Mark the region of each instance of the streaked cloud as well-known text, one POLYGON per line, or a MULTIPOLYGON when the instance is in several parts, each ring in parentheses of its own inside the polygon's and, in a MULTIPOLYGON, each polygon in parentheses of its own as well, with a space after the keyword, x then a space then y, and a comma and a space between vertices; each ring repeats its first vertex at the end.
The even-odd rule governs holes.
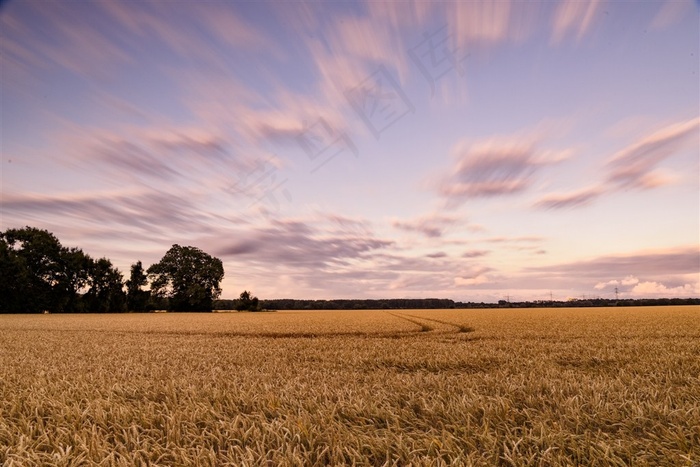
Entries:
POLYGON ((427 258, 431 258, 435 259, 448 257, 447 253, 446 253, 442 251, 438 251, 440 252, 431 253, 426 255, 427 258))
POLYGON ((660 162, 676 153, 692 140, 697 141, 700 124, 700 118, 695 118, 690 120, 667 126, 620 151, 611 157, 607 165, 608 175, 606 181, 615 187, 624 188, 652 188, 659 185, 653 171, 660 162))
POLYGON ((455 286, 460 287, 482 286, 497 281, 489 273, 491 268, 477 267, 472 270, 469 275, 461 275, 454 278, 454 282, 455 286))
POLYGON ((463 259, 464 258, 476 258, 484 256, 489 254, 491 252, 488 250, 468 250, 462 254, 463 259))
POLYGON ((74 225, 79 225, 96 235, 98 231, 103 235, 116 235, 120 232, 130 232, 131 241, 142 240, 149 237, 161 238, 173 229, 181 229, 190 235, 208 231, 213 223, 221 222, 212 213, 202 212, 196 198, 191 195, 182 196, 153 190, 146 192, 142 191, 81 195, 50 196, 42 195, 26 195, 4 196, 1 211, 4 216, 23 219, 23 224, 49 224, 61 226, 66 218, 72 219, 74 225))
POLYGON ((687 14, 692 14, 694 7, 692 0, 666 0, 660 8, 651 23, 651 28, 656 30, 660 29, 664 29, 671 26, 682 18, 687 14))
POLYGON ((573 208, 585 206, 590 204, 602 195, 605 191, 598 187, 591 187, 576 192, 560 194, 551 194, 543 197, 535 203, 535 207, 539 208, 550 209, 573 208))
POLYGON ((633 276, 647 280, 675 275, 696 274, 700 271, 700 251, 695 247, 682 247, 666 250, 634 253, 625 255, 604 256, 584 261, 568 263, 550 266, 538 266, 527 268, 525 272, 545 272, 553 276, 566 275, 573 275, 580 278, 593 279, 598 279, 597 283, 633 276))
POLYGON ((537 171, 543 167, 561 162, 570 156, 570 151, 555 152, 538 149, 537 142, 530 138, 506 138, 498 139, 494 138, 483 142, 471 144, 463 142, 455 146, 452 151, 455 162, 450 174, 443 178, 438 189, 440 195, 447 199, 450 205, 459 205, 469 198, 492 197, 517 194, 530 188, 537 171))
POLYGON ((695 118, 666 126, 643 138, 631 144, 609 157, 604 167, 604 178, 598 185, 567 193, 549 194, 542 197, 534 203, 534 207, 548 209, 576 208, 588 205, 604 196, 608 196, 619 190, 630 189, 646 190, 655 188, 672 182, 675 178, 664 173, 656 167, 662 162, 675 155, 698 140, 700 124, 700 119, 695 118))
POLYGON ((330 232, 320 230, 304 222, 292 220, 273 221, 271 226, 253 229, 246 235, 219 248, 217 254, 227 257, 238 257, 252 261, 273 264, 284 264, 288 266, 315 269, 348 264, 349 260, 360 259, 371 252, 393 246, 393 241, 380 239, 371 235, 360 235, 355 232, 348 233, 330 232))
POLYGON ((446 229, 459 223, 460 219, 454 216, 433 214, 409 220, 393 219, 391 222, 392 226, 398 229, 410 232, 417 232, 432 238, 441 237, 446 229))
POLYGON ((70 7, 60 2, 23 2, 19 7, 23 18, 31 17, 33 22, 31 26, 15 17, 1 16, 3 36, 1 62, 11 76, 24 77, 30 76, 34 79, 42 79, 32 71, 38 68, 47 71, 53 68, 64 69, 83 77, 92 78, 105 78, 120 65, 132 63, 133 59, 126 50, 113 42, 104 32, 113 28, 106 17, 99 15, 99 9, 96 4, 85 4, 83 14, 75 16, 70 7), (41 35, 34 34, 38 27, 42 31, 41 35), (23 74, 14 75, 17 71, 23 74))
POLYGON ((599 0, 582 1, 576 0, 564 0, 557 5, 553 20, 553 28, 552 39, 555 43, 561 41, 566 35, 571 34, 580 40, 588 31, 591 27, 603 1, 599 0))

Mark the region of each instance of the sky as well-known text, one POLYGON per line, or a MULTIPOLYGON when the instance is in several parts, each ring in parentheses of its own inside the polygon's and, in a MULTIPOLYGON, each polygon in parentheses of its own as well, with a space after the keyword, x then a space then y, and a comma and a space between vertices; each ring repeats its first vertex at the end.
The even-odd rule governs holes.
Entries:
POLYGON ((261 298, 449 298, 462 301, 535 300, 582 298, 700 297, 700 3, 690 1, 628 2, 566 0, 559 2, 462 1, 458 2, 323 2, 37 1, 11 0, 0 7, 1 129, 0 139, 2 179, 0 229, 32 226, 52 231, 66 247, 78 246, 95 258, 106 256, 126 275, 135 261, 153 265, 174 243, 196 247, 224 261, 223 298, 235 298, 246 288, 261 298))

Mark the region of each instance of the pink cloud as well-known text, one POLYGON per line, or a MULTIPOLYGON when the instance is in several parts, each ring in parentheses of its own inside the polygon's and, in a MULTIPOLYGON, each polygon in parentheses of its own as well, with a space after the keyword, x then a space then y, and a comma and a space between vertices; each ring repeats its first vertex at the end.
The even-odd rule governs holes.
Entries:
POLYGON ((391 221, 392 226, 398 229, 411 232, 417 232, 421 233, 427 237, 441 237, 446 229, 458 223, 459 221, 458 217, 434 214, 427 216, 425 216, 410 220, 401 220, 395 219, 391 221))
POLYGON ((691 141, 697 142, 700 119, 696 118, 667 126, 614 154, 607 163, 609 174, 607 178, 608 183, 618 187, 627 187, 648 188, 657 186, 661 180, 660 175, 652 173, 655 166, 663 160, 675 154, 686 146, 691 141))
POLYGON ((693 283, 688 283, 674 287, 670 287, 662 283, 654 281, 645 281, 637 284, 630 290, 629 294, 634 297, 641 297, 645 296, 658 297, 677 297, 700 296, 700 281, 693 283))
POLYGON ((557 5, 553 20, 553 25, 552 40, 559 43, 568 33, 573 33, 577 39, 581 39, 591 27, 596 14, 602 4, 601 0, 582 1, 578 0, 564 0, 557 5))
POLYGON ((700 119, 696 118, 666 126, 619 151, 609 158, 605 167, 607 174, 604 181, 595 186, 563 194, 551 194, 544 196, 534 203, 534 207, 549 209, 572 208, 585 206, 604 196, 622 189, 633 188, 646 190, 672 183, 679 178, 667 174, 656 168, 662 161, 677 154, 686 147, 697 142, 700 119))
POLYGON ((598 198, 605 192, 601 187, 591 187, 576 192, 560 194, 551 194, 543 197, 535 203, 535 207, 549 209, 554 209, 580 207, 590 204, 598 198))
POLYGON ((453 148, 455 162, 450 175, 444 177, 440 184, 439 191, 442 196, 448 199, 449 204, 459 204, 469 198, 501 196, 521 192, 530 187, 537 171, 546 166, 557 163, 569 157, 569 151, 555 152, 538 149, 534 139, 512 139, 494 139, 471 145, 460 143, 453 148))

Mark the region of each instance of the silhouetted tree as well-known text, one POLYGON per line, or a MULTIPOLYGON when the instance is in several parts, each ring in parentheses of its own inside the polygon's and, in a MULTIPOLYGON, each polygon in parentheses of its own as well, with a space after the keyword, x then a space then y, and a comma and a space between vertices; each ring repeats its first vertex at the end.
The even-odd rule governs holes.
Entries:
POLYGON ((3 243, 0 247, 0 262, 3 268, 0 273, 3 278, 1 287, 10 295, 2 300, 3 311, 37 313, 45 310, 53 312, 79 311, 80 307, 79 291, 86 285, 88 268, 91 261, 89 257, 78 248, 63 248, 58 239, 48 231, 30 227, 19 229, 8 229, 2 235, 3 243))
POLYGON ((247 291, 243 291, 240 295, 236 308, 239 311, 259 311, 259 298, 252 296, 251 292, 247 291))
POLYGON ((26 294, 29 288, 29 280, 26 267, 22 259, 4 238, 4 234, 0 234, 0 312, 7 313, 26 313, 37 311, 27 306, 27 299, 26 294))
POLYGON ((127 310, 141 312, 146 311, 150 296, 150 292, 141 288, 148 283, 147 277, 140 260, 136 263, 131 265, 130 279, 126 281, 127 293, 127 310))
POLYGON ((151 284, 151 292, 155 298, 168 298, 168 309, 174 311, 212 311, 213 302, 220 294, 221 290, 219 285, 224 276, 223 263, 217 258, 213 257, 197 248, 188 246, 184 247, 174 244, 159 262, 149 267, 147 271, 151 284))
POLYGON ((81 249, 61 247, 59 257, 59 263, 60 267, 57 276, 57 280, 53 288, 53 297, 54 302, 51 311, 56 312, 79 312, 86 311, 84 307, 85 304, 80 295, 80 291, 84 289, 88 284, 94 263, 91 257, 84 253, 81 249))
POLYGON ((89 270, 88 280, 89 288, 84 297, 87 311, 94 312, 121 312, 125 311, 126 305, 126 295, 123 289, 124 286, 122 274, 114 267, 109 259, 105 258, 101 258, 91 263, 89 270))

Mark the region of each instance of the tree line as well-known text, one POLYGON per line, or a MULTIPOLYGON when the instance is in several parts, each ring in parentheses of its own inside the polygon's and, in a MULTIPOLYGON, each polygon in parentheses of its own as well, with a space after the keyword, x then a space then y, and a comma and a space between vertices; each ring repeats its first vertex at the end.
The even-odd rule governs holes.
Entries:
POLYGON ((220 283, 224 276, 222 261, 195 247, 173 244, 160 261, 145 269, 140 261, 132 264, 129 278, 125 281, 121 272, 106 257, 94 259, 79 248, 63 246, 54 234, 31 226, 19 229, 8 229, 0 234, 0 313, 122 312, 129 311, 140 312, 161 309, 173 311, 212 311, 214 302, 221 294, 220 283))
POLYGON ((121 272, 106 257, 94 259, 80 249, 64 247, 55 235, 47 231, 31 227, 0 231, 0 313, 125 312, 141 312, 157 310, 186 311, 236 310, 243 311, 280 310, 415 309, 480 308, 579 307, 685 305, 700 305, 700 298, 619 299, 597 299, 566 301, 550 301, 514 302, 502 300, 497 303, 463 302, 437 298, 415 299, 346 299, 324 300, 290 299, 259 300, 248 291, 242 292, 237 300, 219 299, 224 271, 222 261, 192 246, 172 245, 160 261, 145 269, 140 260, 131 265, 129 278, 125 281, 121 272))
MULTIPOLYGON (((481 309, 504 308, 547 308, 644 306, 700 305, 700 298, 653 298, 631 299, 605 299, 601 298, 581 300, 570 300, 564 301, 548 300, 526 301, 513 302, 502 300, 497 303, 489 302, 465 302, 448 299, 428 298, 416 299, 338 299, 322 300, 300 299, 280 299, 260 300, 259 307, 264 309, 283 310, 371 310, 394 309, 481 309)), ((238 300, 215 300, 214 309, 223 310, 235 309, 238 300)))

